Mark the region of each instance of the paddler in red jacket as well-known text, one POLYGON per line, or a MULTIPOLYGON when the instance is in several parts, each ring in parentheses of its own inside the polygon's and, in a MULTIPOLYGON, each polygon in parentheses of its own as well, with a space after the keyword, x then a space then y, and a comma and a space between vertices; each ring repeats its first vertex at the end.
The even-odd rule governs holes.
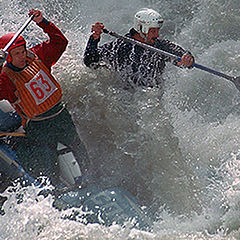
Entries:
MULTIPOLYGON (((81 166, 86 170, 88 163, 88 158, 86 150, 83 144, 79 138, 72 120, 71 116, 62 102, 62 90, 60 85, 51 73, 51 66, 54 65, 64 52, 68 43, 68 41, 59 29, 51 22, 46 20, 40 10, 30 9, 29 16, 34 15, 33 21, 48 34, 49 39, 27 50, 25 41, 23 37, 19 36, 9 49, 7 55, 1 49, 0 54, 0 66, 6 61, 5 65, 1 66, 0 83, 0 100, 5 99, 9 101, 23 119, 22 123, 26 134, 26 138, 20 138, 15 145, 15 149, 17 153, 18 160, 26 170, 31 170, 30 174, 53 176, 58 172, 58 168, 57 159, 60 151, 73 152, 81 166)), ((0 38, 0 49, 4 48, 14 35, 14 33, 8 33, 0 38)))

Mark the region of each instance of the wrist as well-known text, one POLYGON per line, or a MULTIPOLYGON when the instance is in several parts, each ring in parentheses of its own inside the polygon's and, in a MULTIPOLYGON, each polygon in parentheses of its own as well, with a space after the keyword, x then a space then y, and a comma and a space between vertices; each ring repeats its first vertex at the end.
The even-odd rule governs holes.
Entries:
POLYGON ((50 22, 48 20, 43 17, 42 21, 39 23, 36 24, 40 26, 41 27, 45 27, 43 26, 49 25, 50 22))
POLYGON ((100 40, 100 35, 96 34, 93 33, 92 36, 94 39, 95 40, 100 40))
POLYGON ((95 38, 93 35, 93 33, 90 37, 92 41, 93 41, 98 43, 100 40, 100 36, 99 38, 95 38))

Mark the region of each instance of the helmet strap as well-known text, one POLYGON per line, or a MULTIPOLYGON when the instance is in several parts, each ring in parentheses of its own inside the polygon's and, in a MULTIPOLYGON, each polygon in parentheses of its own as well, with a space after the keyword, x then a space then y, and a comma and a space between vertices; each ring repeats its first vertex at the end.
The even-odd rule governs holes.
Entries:
POLYGON ((10 52, 8 52, 6 60, 9 64, 12 60, 12 58, 10 52))
POLYGON ((144 34, 140 31, 139 33, 142 38, 143 38, 146 43, 147 40, 147 35, 144 34))

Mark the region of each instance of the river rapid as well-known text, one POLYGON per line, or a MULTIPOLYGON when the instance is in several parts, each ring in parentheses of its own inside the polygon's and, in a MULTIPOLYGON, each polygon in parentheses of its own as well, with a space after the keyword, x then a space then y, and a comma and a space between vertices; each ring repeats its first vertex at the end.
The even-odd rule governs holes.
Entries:
MULTIPOLYGON (((162 78, 166 81, 163 91, 139 87, 133 91, 124 90, 121 81, 115 73, 103 68, 96 70, 87 68, 83 63, 83 56, 87 41, 90 35, 91 25, 97 21, 103 22, 106 28, 123 35, 132 27, 134 14, 141 8, 146 7, 152 8, 160 12, 165 21, 160 33, 162 37, 171 40, 192 52, 196 62, 203 65, 232 76, 240 76, 240 0, 174 0, 130 0, 103 0, 73 1, 53 0, 33 1, 0 0, 1 25, 0 30, 1 35, 18 30, 28 17, 27 13, 30 8, 40 9, 46 18, 56 24, 64 33, 69 41, 68 47, 58 62, 53 68, 53 74, 59 79, 64 91, 64 100, 71 112, 79 134, 85 144, 94 167, 95 178, 106 187, 121 186, 137 197, 142 205, 147 206, 156 218, 152 233, 131 229, 131 224, 126 224, 125 228, 118 226, 104 227, 97 224, 84 225, 80 223, 62 219, 63 214, 52 207, 53 197, 42 198, 37 196, 38 188, 30 187, 13 192, 6 191, 2 194, 10 199, 3 205, 7 213, 0 218, 0 240, 31 239, 82 239, 117 239, 146 239, 190 239, 240 239, 240 109, 240 93, 231 82, 198 69, 181 69, 168 63, 162 78), (24 196, 22 204, 17 204, 16 198, 20 193, 24 196)), ((44 40, 47 36, 32 22, 23 34, 27 41, 29 47, 44 40)), ((101 44, 114 39, 103 34, 101 44)))

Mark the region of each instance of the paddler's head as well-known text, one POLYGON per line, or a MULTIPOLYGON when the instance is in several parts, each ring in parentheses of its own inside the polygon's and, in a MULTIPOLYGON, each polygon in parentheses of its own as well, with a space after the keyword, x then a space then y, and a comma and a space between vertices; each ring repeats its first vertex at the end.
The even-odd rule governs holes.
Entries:
MULTIPOLYGON (((9 53, 6 59, 7 62, 18 68, 24 68, 26 65, 26 59, 27 53, 26 46, 26 42, 22 36, 19 36, 10 47, 8 50, 8 54, 9 53)), ((0 49, 2 49, 8 44, 15 34, 16 33, 10 33, 3 35, 0 39, 0 49)))
POLYGON ((159 36, 159 31, 163 24, 163 19, 161 15, 157 12, 154 10, 146 8, 143 8, 135 14, 134 19, 134 28, 140 35, 144 40, 144 41, 148 43, 153 44, 155 41, 159 36))

